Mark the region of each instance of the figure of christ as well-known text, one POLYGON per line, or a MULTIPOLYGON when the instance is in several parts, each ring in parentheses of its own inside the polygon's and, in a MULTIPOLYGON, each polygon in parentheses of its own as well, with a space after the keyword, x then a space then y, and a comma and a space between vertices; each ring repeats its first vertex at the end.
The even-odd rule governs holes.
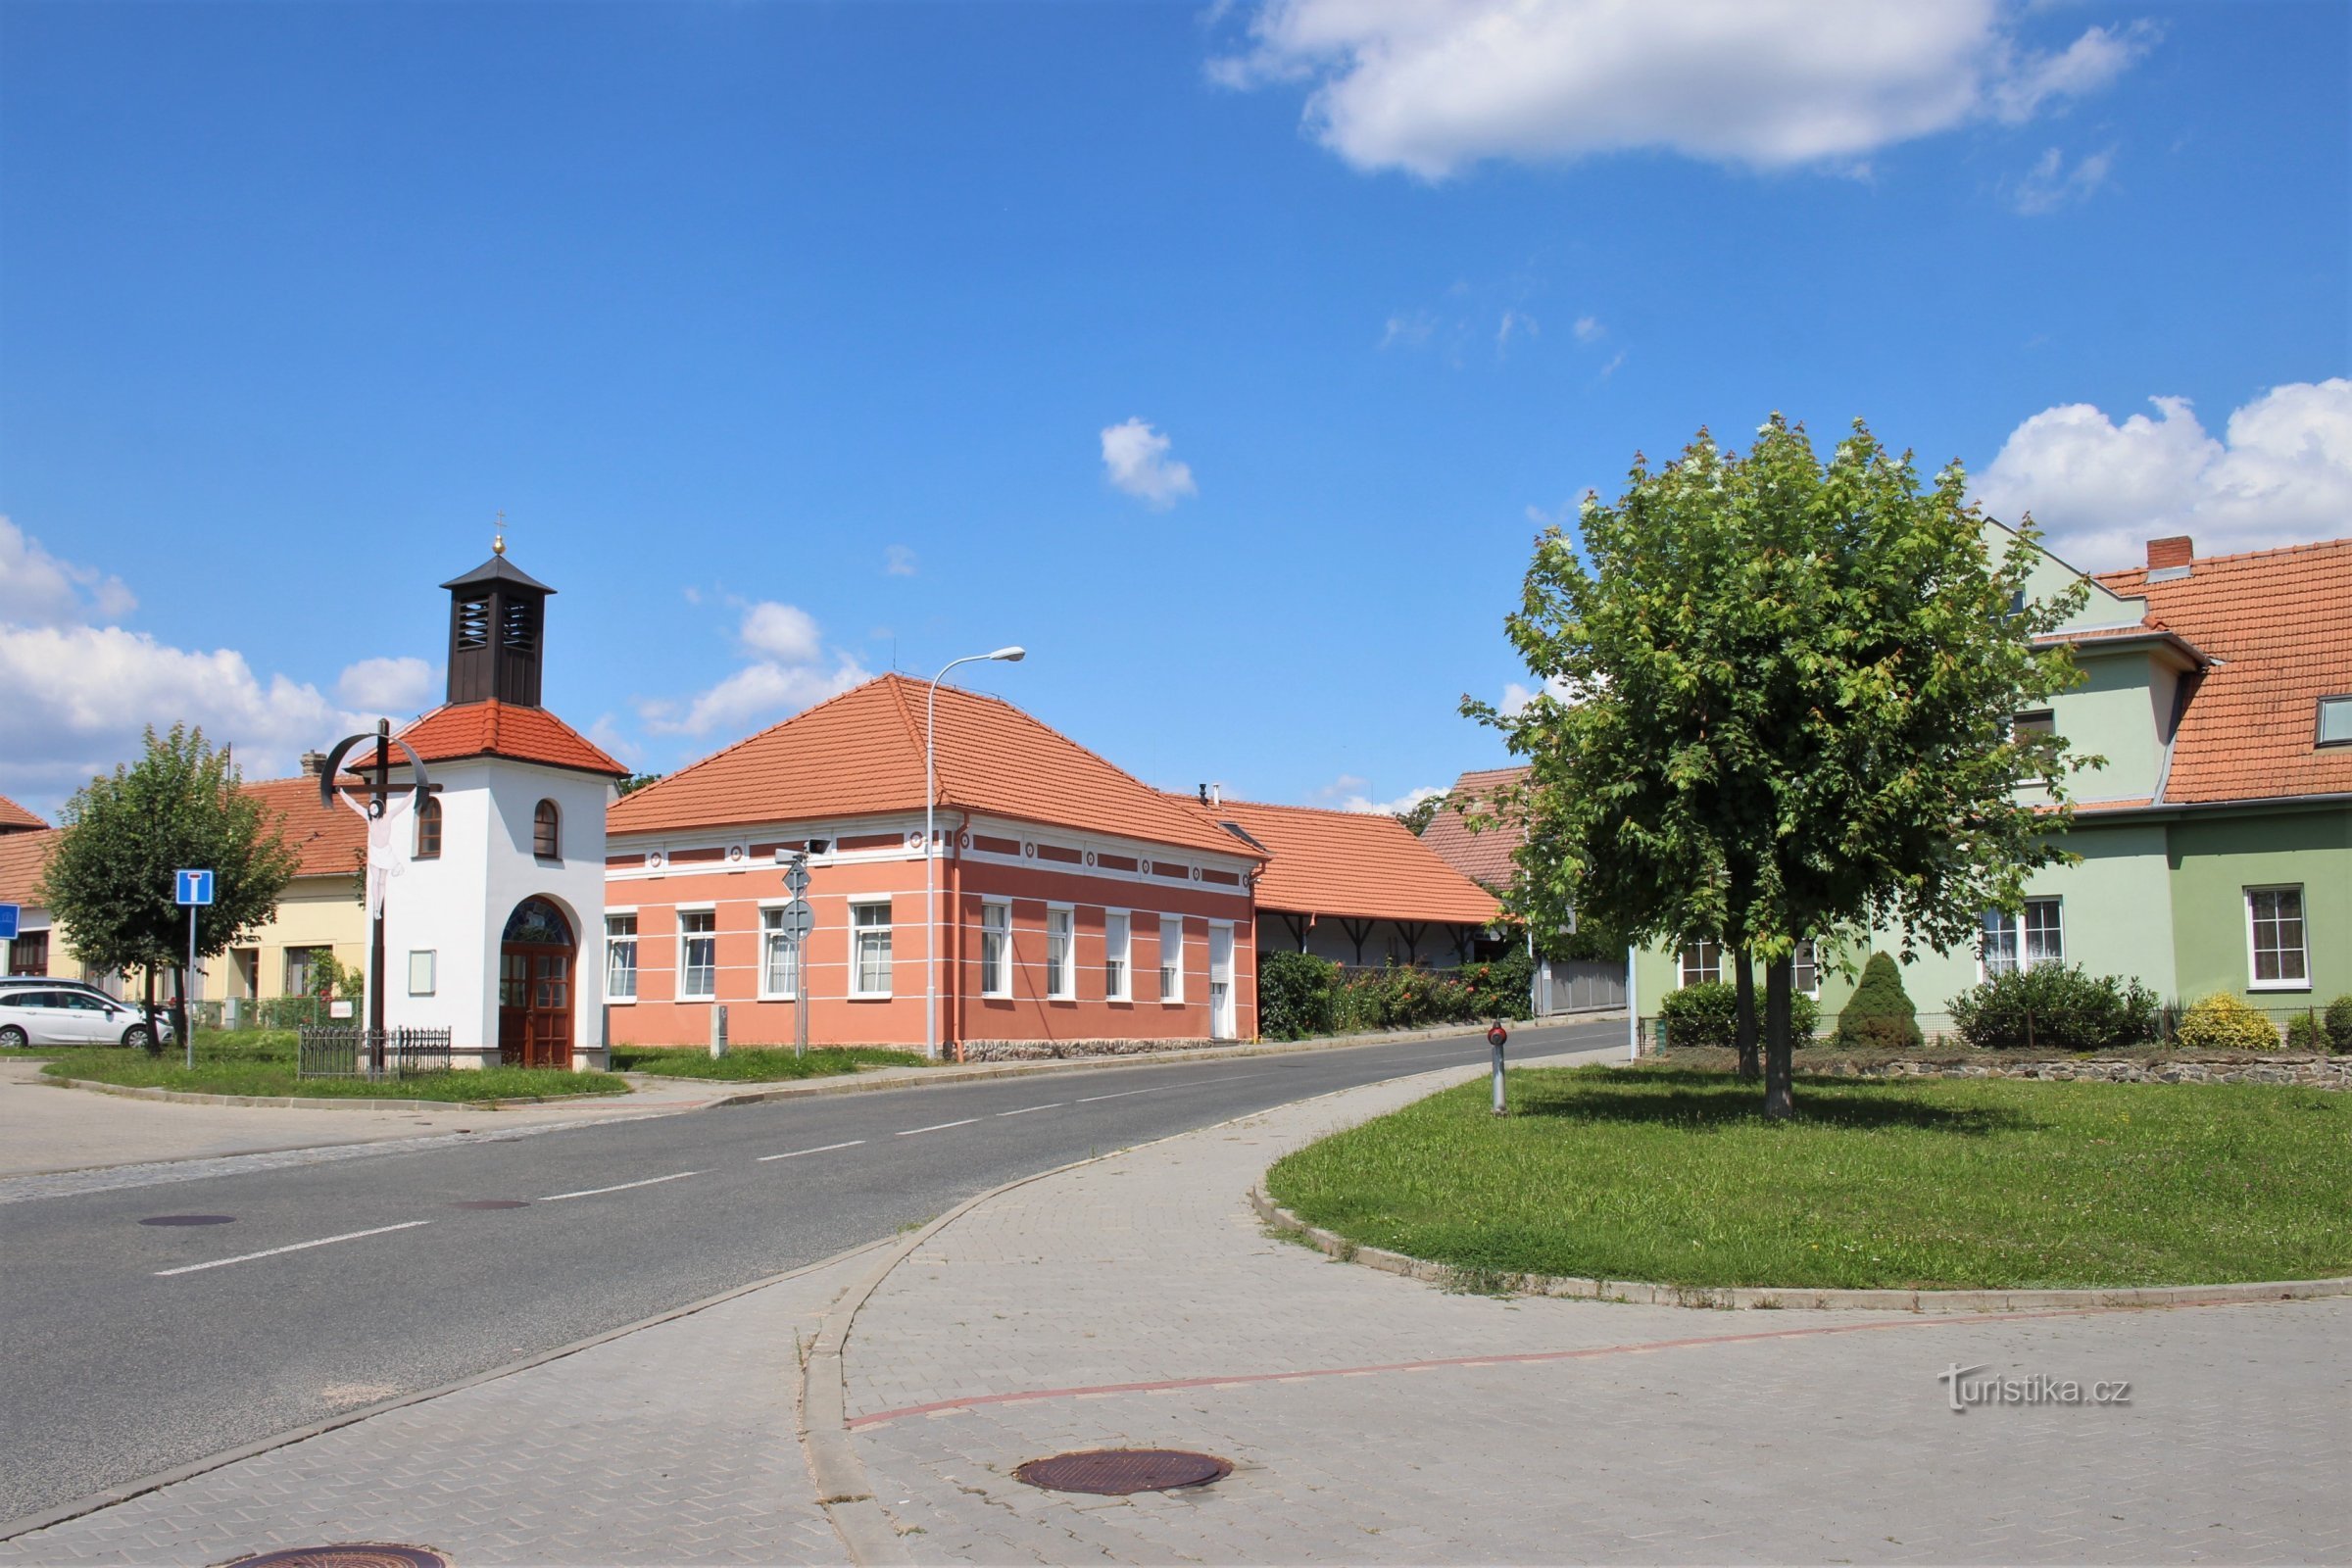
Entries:
POLYGON ((385 806, 382 815, 377 815, 371 806, 364 805, 339 790, 336 797, 367 823, 368 844, 367 861, 367 908, 371 919, 380 916, 388 878, 401 873, 403 866, 395 852, 394 831, 397 823, 405 817, 413 804, 411 798, 404 794, 385 806))

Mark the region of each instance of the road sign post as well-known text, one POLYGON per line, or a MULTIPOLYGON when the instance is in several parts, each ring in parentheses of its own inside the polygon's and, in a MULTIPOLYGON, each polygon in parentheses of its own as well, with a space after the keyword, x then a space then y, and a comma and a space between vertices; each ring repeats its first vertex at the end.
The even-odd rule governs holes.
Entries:
POLYGON ((796 1058, 804 1056, 808 1048, 808 1024, 805 940, 813 928, 813 912, 805 896, 810 882, 806 853, 776 850, 776 860, 785 866, 784 883, 792 898, 779 916, 782 933, 792 956, 796 1020, 796 1058))
MULTIPOLYGON (((175 873, 175 902, 188 908, 188 939, 187 963, 182 976, 178 1024, 182 1036, 185 1066, 193 1070, 193 1023, 187 1004, 187 994, 196 973, 198 908, 214 904, 214 871, 210 869, 177 869, 175 873)), ((148 1026, 152 1032, 154 1022, 150 1017, 148 1026)))
POLYGON ((21 906, 14 904, 0 904, 0 941, 14 941, 20 933, 21 906))

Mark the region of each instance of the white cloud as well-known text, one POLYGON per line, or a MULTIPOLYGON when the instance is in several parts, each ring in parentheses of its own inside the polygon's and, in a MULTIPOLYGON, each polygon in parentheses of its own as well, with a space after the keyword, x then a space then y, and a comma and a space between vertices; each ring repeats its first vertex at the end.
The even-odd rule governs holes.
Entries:
POLYGON ((647 730, 659 734, 702 736, 717 731, 748 729, 756 721, 798 710, 869 679, 871 674, 849 654, 825 651, 818 623, 804 610, 772 600, 745 606, 738 640, 750 662, 689 700, 642 699, 634 705, 647 730))
POLYGON ((1587 344, 1594 343, 1606 335, 1606 328, 1594 316, 1585 315, 1578 318, 1574 323, 1573 332, 1579 342, 1587 344))
POLYGON ((120 578, 69 563, 53 556, 5 516, 0 514, 0 621, 21 626, 62 626, 81 624, 91 619, 118 619, 135 610, 136 599, 120 578))
POLYGON ((1374 801, 1367 793, 1369 781, 1357 775, 1344 774, 1314 792, 1313 803, 1319 807, 1361 814, 1398 814, 1429 799, 1446 794, 1444 788, 1429 786, 1412 789, 1390 801, 1374 801))
POLYGON ((903 544, 892 544, 886 548, 884 570, 887 575, 914 577, 918 570, 918 559, 915 550, 903 544))
POLYGON ((2059 557, 2086 569, 2119 567, 2141 562, 2145 539, 2188 532, 2201 554, 2221 554, 2340 536, 2352 512, 2352 379, 2277 386, 2230 415, 2220 440, 2206 431, 2184 397, 2154 397, 2155 416, 2133 414, 2119 424, 2087 403, 2053 407, 2021 422, 1977 480, 1974 493, 1993 517, 2012 522, 2030 511, 2059 557))
POLYGON ((2066 168, 2061 150, 2053 146, 2007 190, 2011 205, 2022 216, 2041 216, 2086 199, 2104 184, 2113 167, 2114 149, 2087 155, 2077 161, 2071 170, 2066 168))
POLYGON ((410 657, 366 659, 347 667, 337 680, 337 697, 349 708, 360 712, 398 719, 418 713, 430 704, 433 671, 425 660, 410 657))
POLYGON ((740 640, 748 652, 787 663, 803 663, 816 661, 820 655, 819 629, 813 617, 796 607, 771 601, 755 602, 746 609, 740 625, 740 640))
POLYGON ((1378 346, 1384 350, 1396 346, 1417 347, 1427 343, 1438 325, 1436 318, 1427 311, 1418 311, 1408 315, 1392 315, 1387 319, 1384 332, 1378 346))
POLYGON ((1532 317, 1513 309, 1507 309, 1502 312, 1495 338, 1497 349, 1506 348, 1514 333, 1530 336, 1540 335, 1540 323, 1532 317))
POLYGON ((1141 499, 1157 511, 1172 507, 1178 499, 1198 493, 1189 464, 1169 458, 1171 438, 1160 434, 1139 416, 1101 430, 1102 456, 1109 482, 1119 490, 1141 499))
MULTIPOLYGON (((1504 716, 1515 716, 1524 710, 1539 695, 1537 689, 1516 681, 1505 684, 1498 708, 1504 716)), ((1563 679, 1555 676, 1545 680, 1543 693, 1562 702, 1574 701, 1574 688, 1563 679)))
POLYGON ((1211 62, 1210 75, 1229 86, 1306 83, 1306 127, 1352 166, 1441 179, 1486 158, 1551 160, 1640 148, 1663 148, 1703 160, 1767 169, 1860 160, 1876 149, 1984 118, 2019 123, 2057 101, 2101 90, 2154 44, 2150 26, 2091 27, 2060 53, 2037 53, 2018 43, 2003 0, 1940 0, 1934 4, 1890 5, 1882 0, 1264 0, 1253 13, 1243 51, 1211 62))

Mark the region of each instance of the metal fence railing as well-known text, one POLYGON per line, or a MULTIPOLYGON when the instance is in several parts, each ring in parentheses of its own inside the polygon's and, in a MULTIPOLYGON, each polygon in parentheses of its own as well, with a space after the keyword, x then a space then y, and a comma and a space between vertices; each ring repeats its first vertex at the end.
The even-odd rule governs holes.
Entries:
MULTIPOLYGON (((2248 1006, 2274 1029, 2279 1049, 2325 1053, 2348 1049, 2331 1038, 2327 1025, 2327 1003, 2305 1003, 2248 1006)), ((1672 1046, 1730 1046, 1732 1041, 1720 1022, 1692 1023, 1645 1013, 1639 1019, 1642 1048, 1646 1054, 1672 1046)), ((2025 1016, 2013 1021, 1992 1044, 1998 1049, 2065 1049, 2067 1042, 2055 1038, 2028 1008, 2025 1016)), ((1955 1049, 1969 1044, 1949 1012, 1919 1010, 1915 1015, 1925 1046, 1955 1049)), ((2170 1047, 2176 1044, 2185 1004, 2168 1003, 2158 1008, 2154 1038, 2138 1043, 2142 1047, 2170 1047)), ((1798 1045, 1829 1043, 1838 1031, 1838 1015, 1825 1009, 1818 1017, 1810 1040, 1798 1045)))
POLYGON ((378 1032, 357 1027, 303 1027, 299 1035, 298 1077, 393 1079, 451 1071, 452 1031, 448 1029, 400 1029, 378 1032))

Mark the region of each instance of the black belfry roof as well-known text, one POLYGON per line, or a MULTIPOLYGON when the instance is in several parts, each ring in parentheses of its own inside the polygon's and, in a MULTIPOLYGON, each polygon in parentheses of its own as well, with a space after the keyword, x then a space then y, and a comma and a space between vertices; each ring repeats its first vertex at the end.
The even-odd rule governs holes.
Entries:
POLYGON ((556 593, 555 589, 535 579, 515 565, 502 553, 494 556, 479 566, 440 585, 445 590, 484 586, 511 585, 549 595, 556 593))

